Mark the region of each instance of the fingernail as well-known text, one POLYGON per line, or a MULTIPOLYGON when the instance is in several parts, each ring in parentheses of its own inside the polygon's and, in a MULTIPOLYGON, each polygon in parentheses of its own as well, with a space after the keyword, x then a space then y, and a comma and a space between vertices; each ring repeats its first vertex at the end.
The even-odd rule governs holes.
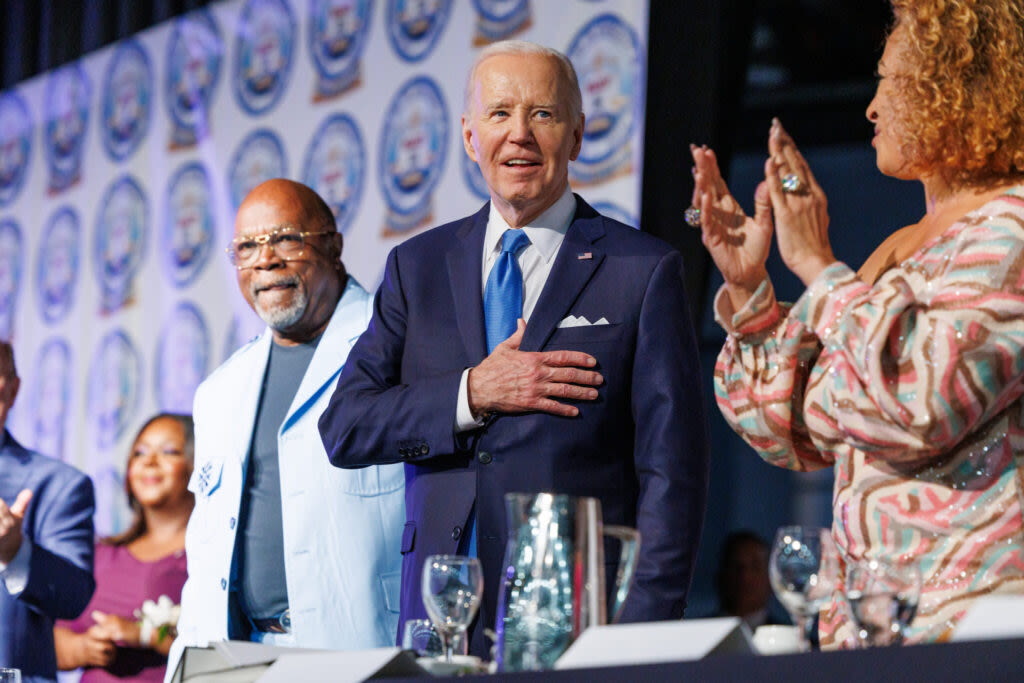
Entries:
POLYGON ((694 151, 696 149, 696 145, 694 143, 690 143, 689 147, 691 151, 694 151))
POLYGON ((782 126, 781 125, 780 120, 776 117, 772 117, 772 127, 782 126))
POLYGON ((691 174, 695 177, 697 173, 697 170, 695 166, 693 167, 691 167, 691 174))

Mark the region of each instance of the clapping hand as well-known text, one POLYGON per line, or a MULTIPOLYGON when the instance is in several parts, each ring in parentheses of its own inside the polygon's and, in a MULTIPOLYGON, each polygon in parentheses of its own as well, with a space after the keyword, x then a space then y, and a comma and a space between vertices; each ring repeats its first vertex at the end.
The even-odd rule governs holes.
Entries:
POLYGON ((767 185, 761 183, 755 194, 755 214, 752 218, 747 216, 731 194, 720 172, 714 152, 710 148, 691 145, 691 152, 694 162, 694 186, 692 205, 700 210, 700 226, 703 242, 724 279, 734 308, 741 307, 767 276, 765 265, 771 244, 772 218, 767 185))
POLYGON ((22 540, 22 524, 29 503, 32 497, 32 492, 28 488, 20 491, 14 502, 9 506, 0 499, 0 563, 9 564, 14 558, 21 546, 22 540))

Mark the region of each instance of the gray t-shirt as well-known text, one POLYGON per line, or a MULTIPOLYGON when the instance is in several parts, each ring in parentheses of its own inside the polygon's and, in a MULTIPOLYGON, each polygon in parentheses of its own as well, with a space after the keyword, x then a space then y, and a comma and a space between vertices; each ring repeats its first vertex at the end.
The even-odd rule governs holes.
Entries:
POLYGON ((235 558, 235 586, 241 608, 252 620, 274 616, 289 608, 284 560, 280 478, 277 443, 278 432, 303 378, 319 341, 318 337, 312 342, 295 346, 282 346, 273 342, 265 374, 248 461, 240 509, 235 558))

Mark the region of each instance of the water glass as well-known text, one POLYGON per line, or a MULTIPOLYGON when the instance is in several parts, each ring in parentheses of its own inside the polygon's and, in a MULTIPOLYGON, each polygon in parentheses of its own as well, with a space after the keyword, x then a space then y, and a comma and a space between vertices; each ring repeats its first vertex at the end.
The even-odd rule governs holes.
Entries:
POLYGON ((427 558, 423 567, 421 580, 422 598, 427 612, 441 637, 447 662, 452 663, 456 645, 460 647, 460 654, 465 654, 467 629, 478 611, 483 592, 482 569, 478 558, 453 555, 432 555, 427 558))
POLYGON ((919 567, 913 563, 889 564, 874 559, 850 564, 847 568, 844 591, 860 642, 867 647, 882 647, 902 644, 906 631, 916 612, 920 596, 922 579, 919 567))
POLYGON ((21 683, 22 678, 20 670, 16 668, 0 668, 0 683, 21 683))
POLYGON ((403 649, 415 651, 418 657, 438 657, 445 653, 440 635, 429 619, 410 619, 405 622, 402 643, 403 649))
POLYGON ((769 564, 771 585, 777 597, 800 628, 802 650, 810 650, 812 642, 817 642, 813 632, 817 625, 817 616, 824 604, 830 600, 835 589, 838 573, 838 554, 829 529, 814 527, 788 526, 779 529, 775 537, 769 564))

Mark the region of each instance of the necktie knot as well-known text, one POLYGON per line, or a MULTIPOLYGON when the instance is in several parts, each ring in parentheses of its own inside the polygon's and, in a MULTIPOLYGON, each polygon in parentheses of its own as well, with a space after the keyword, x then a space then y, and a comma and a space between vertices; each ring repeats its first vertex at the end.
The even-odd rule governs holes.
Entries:
POLYGON ((518 251, 529 243, 529 239, 524 230, 520 229, 510 229, 505 231, 502 237, 502 252, 511 254, 514 256, 518 251))

